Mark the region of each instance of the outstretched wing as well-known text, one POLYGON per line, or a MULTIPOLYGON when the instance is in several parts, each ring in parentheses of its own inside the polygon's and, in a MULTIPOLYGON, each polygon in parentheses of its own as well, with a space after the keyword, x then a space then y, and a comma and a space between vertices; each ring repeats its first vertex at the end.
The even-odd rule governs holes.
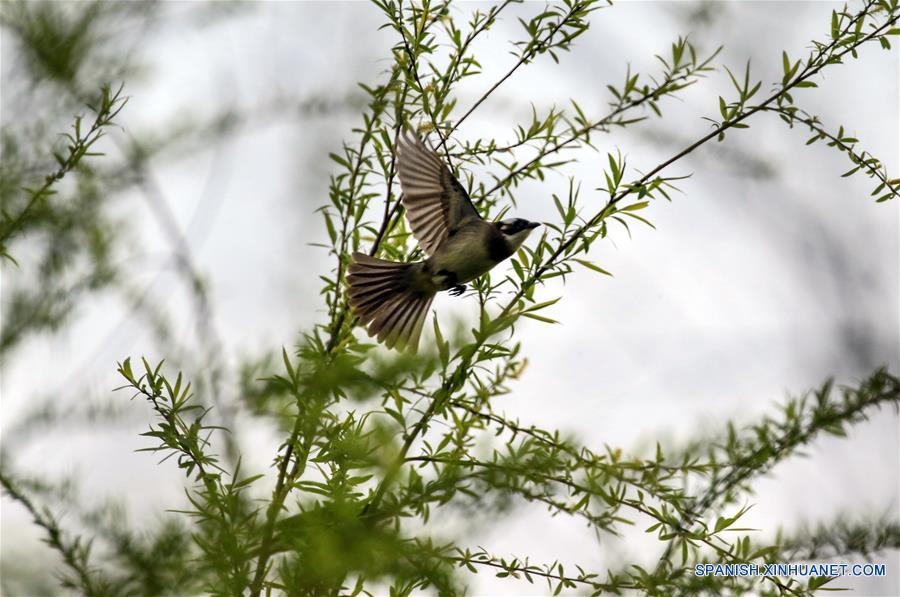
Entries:
POLYGON ((402 190, 402 200, 412 232, 425 252, 433 256, 465 221, 475 218, 481 219, 464 189, 434 152, 426 146, 416 134, 404 131, 398 141, 398 173, 402 190))

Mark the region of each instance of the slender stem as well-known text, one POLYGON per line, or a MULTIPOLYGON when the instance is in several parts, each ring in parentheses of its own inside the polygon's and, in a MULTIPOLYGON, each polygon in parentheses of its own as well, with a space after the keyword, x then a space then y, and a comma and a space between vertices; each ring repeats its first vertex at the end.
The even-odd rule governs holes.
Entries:
MULTIPOLYGON (((501 316, 506 314, 517 301, 523 297, 528 286, 540 278, 554 263, 556 259, 611 213, 610 209, 623 199, 641 188, 661 171, 693 152, 698 148, 762 110, 802 82, 817 74, 829 61, 822 60, 814 66, 812 62, 793 80, 774 93, 760 104, 752 107, 733 118, 718 125, 710 132, 652 169, 638 180, 613 196, 600 211, 573 233, 566 241, 562 242, 544 263, 538 268, 501 312, 501 316)), ((839 58, 851 52, 864 43, 872 39, 894 24, 900 15, 894 17, 833 56, 839 58)), ((864 18, 872 4, 871 2, 856 18, 864 18)), ((819 56, 823 55, 825 51, 820 51, 819 56)), ((828 47, 833 47, 835 42, 828 47)))
POLYGON ((865 161, 865 151, 858 155, 854 150, 853 145, 849 145, 835 135, 827 131, 816 118, 801 110, 802 116, 798 116, 795 111, 779 106, 774 107, 770 106, 763 109, 767 111, 772 112, 794 121, 804 124, 821 137, 828 139, 831 143, 852 156, 853 162, 861 169, 865 170, 870 176, 878 179, 890 191, 893 196, 900 196, 900 191, 895 180, 889 179, 885 172, 877 166, 877 162, 865 161))
POLYGON ((597 582, 587 579, 565 576, 545 571, 535 567, 525 566, 516 566, 512 564, 505 564, 497 562, 492 559, 474 559, 479 556, 468 558, 460 556, 444 556, 437 556, 447 561, 455 562, 463 566, 467 564, 482 566, 487 566, 512 573, 520 573, 563 582, 581 584, 598 591, 618 592, 622 589, 636 589, 639 588, 632 583, 613 584, 597 582))
POLYGON ((414 441, 424 430, 436 410, 439 401, 436 396, 429 404, 429 406, 417 422, 412 431, 405 436, 404 442, 393 464, 383 479, 379 483, 373 496, 364 506, 361 512, 361 516, 365 517, 375 510, 380 504, 388 487, 402 468, 403 463, 407 460, 407 455, 414 441))
POLYGON ((451 128, 448 135, 452 134, 488 97, 508 79, 524 64, 532 59, 536 54, 540 50, 550 43, 552 39, 561 28, 568 22, 570 17, 576 12, 584 8, 587 4, 583 2, 579 2, 572 5, 567 14, 559 20, 559 21, 540 42, 529 47, 509 70, 485 92, 478 99, 469 109, 451 128))
POLYGON ((690 78, 696 71, 690 71, 676 77, 669 77, 660 85, 629 102, 621 103, 605 116, 595 123, 588 124, 574 131, 571 135, 547 149, 510 173, 485 192, 480 201, 507 185, 510 181, 549 155, 557 152, 591 132, 610 126, 616 117, 627 111, 639 106, 650 100, 658 97, 661 90, 666 89, 669 85, 690 78))
MULTIPOLYGON (((572 446, 560 441, 555 440, 534 427, 523 427, 492 412, 484 413, 462 402, 454 400, 450 402, 451 406, 461 409, 471 415, 496 424, 511 431, 515 434, 525 435, 550 448, 566 453, 576 461, 586 467, 599 467, 607 474, 627 483, 636 483, 623 476, 619 467, 607 465, 599 460, 600 457, 590 454, 594 459, 586 458, 572 446)), ((656 462, 649 462, 636 466, 630 466, 630 470, 640 471, 651 470, 660 470, 675 474, 701 470, 709 465, 674 466, 666 465, 656 462)))
POLYGON ((438 135, 449 165, 452 170, 452 163, 446 142, 446 138, 441 131, 436 118, 432 110, 428 108, 429 103, 425 101, 426 90, 419 77, 417 65, 417 54, 413 53, 406 36, 402 21, 403 17, 403 6, 402 0, 398 1, 398 10, 400 17, 397 27, 401 35, 404 47, 407 57, 407 63, 409 72, 413 77, 418 88, 423 108, 428 116, 433 129, 438 135))
POLYGON ((11 478, 4 472, 0 470, 0 485, 9 497, 18 502, 29 512, 34 523, 46 531, 46 543, 60 553, 63 561, 77 576, 80 590, 88 597, 105 593, 93 578, 95 573, 88 568, 87 553, 80 545, 80 541, 76 539, 71 545, 64 540, 62 530, 55 519, 47 512, 40 511, 11 478))
POLYGON ((368 254, 373 257, 377 252, 381 242, 388 228, 391 218, 391 214, 397 209, 401 202, 399 198, 391 208, 392 187, 396 174, 396 150, 399 139, 399 135, 403 125, 403 111, 407 94, 409 87, 408 82, 404 82, 403 89, 399 103, 396 105, 395 116, 395 127, 391 152, 391 157, 387 181, 387 186, 385 198, 384 213, 381 225, 368 254))
MULTIPOLYGON (((623 503, 665 525, 669 526, 684 535, 690 535, 692 539, 699 541, 712 549, 725 558, 730 561, 735 559, 733 553, 728 549, 722 547, 707 537, 697 536, 691 535, 690 530, 679 524, 672 524, 672 521, 660 515, 644 505, 643 503, 636 500, 625 500, 623 503)), ((801 594, 789 584, 793 582, 792 580, 786 585, 777 577, 765 574, 764 579, 776 585, 784 595, 785 592, 796 595, 801 594)))
POLYGON ((331 353, 337 345, 341 336, 340 332, 347 315, 347 298, 341 291, 341 286, 344 277, 348 236, 349 221, 352 216, 354 199, 358 191, 357 183, 360 178, 365 179, 364 175, 360 177, 360 172, 364 164, 366 147, 373 135, 373 128, 377 119, 377 110, 373 108, 373 117, 367 120, 368 126, 362 133, 359 147, 356 154, 356 162, 351 168, 347 191, 347 196, 344 202, 346 213, 341 213, 341 228, 339 245, 336 249, 337 261, 337 272, 335 278, 335 291, 332 316, 332 324, 326 349, 326 353, 331 353))
POLYGON ((301 472, 301 468, 305 466, 305 462, 309 451, 309 441, 304 442, 304 449, 295 462, 288 475, 288 468, 294 452, 294 448, 299 439, 302 423, 305 419, 302 413, 297 413, 294 426, 279 465, 279 473, 277 479, 272 501, 267 509, 266 522, 263 531, 258 558, 253 579, 249 589, 251 597, 259 597, 266 574, 269 560, 273 551, 273 542, 275 525, 279 514, 290 491, 293 482, 301 472))
POLYGON ((114 94, 110 95, 109 87, 104 87, 96 113, 95 119, 87 133, 81 136, 80 129, 81 116, 77 118, 74 126, 75 136, 67 135, 71 142, 68 154, 64 160, 59 156, 60 163, 57 169, 45 177, 43 185, 37 189, 30 191, 30 198, 24 209, 13 219, 4 222, 0 230, 0 253, 5 244, 27 218, 40 200, 50 194, 52 187, 79 164, 82 157, 89 155, 88 150, 93 144, 103 136, 103 128, 111 124, 113 119, 120 113, 129 98, 121 98, 122 84, 114 94))
POLYGON ((448 75, 441 90, 440 96, 445 98, 452 84, 455 81, 456 73, 469 46, 481 33, 489 28, 496 20, 498 15, 510 4, 517 0, 504 0, 502 4, 498 7, 492 7, 481 24, 473 28, 460 48, 459 52, 454 56, 448 75))

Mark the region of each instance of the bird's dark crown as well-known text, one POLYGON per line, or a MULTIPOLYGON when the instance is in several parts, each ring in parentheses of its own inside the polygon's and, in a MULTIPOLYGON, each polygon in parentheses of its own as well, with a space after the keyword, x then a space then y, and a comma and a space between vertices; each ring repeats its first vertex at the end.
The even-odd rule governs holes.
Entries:
POLYGON ((523 230, 532 229, 538 226, 540 224, 520 218, 512 218, 510 219, 506 219, 496 223, 498 230, 505 235, 512 235, 523 230))

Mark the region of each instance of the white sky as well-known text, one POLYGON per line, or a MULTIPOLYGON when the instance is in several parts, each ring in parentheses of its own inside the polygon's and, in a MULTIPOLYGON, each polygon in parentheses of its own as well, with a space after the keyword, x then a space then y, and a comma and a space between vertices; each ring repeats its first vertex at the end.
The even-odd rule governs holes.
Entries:
MULTIPOLYGON (((573 432, 594 449, 606 443, 635 450, 720 429, 728 418, 751 423, 784 397, 818 385, 831 374, 850 385, 881 364, 900 365, 898 273, 898 204, 870 201, 871 180, 860 176, 842 179, 848 160, 820 144, 804 147, 808 135, 769 115, 757 115, 749 131, 731 133, 724 145, 707 145, 666 173, 695 173, 671 204, 657 203, 645 212, 658 228, 597 245, 593 256, 615 279, 584 271, 542 291, 545 298, 564 297, 547 315, 561 320, 559 327, 526 322, 519 336, 531 365, 498 408, 515 418, 573 432), (760 162, 775 173, 770 179, 753 174, 760 162)), ((314 209, 325 201, 332 152, 360 120, 351 109, 321 117, 263 120, 221 145, 157 165, 155 176, 192 241, 192 251, 210 282, 226 360, 294 343, 297 332, 322 319, 318 276, 332 266, 321 250, 307 245, 325 237, 314 209)), ((138 135, 173 117, 199 117, 231 105, 252 106, 270 96, 343 98, 358 80, 372 82, 384 69, 392 39, 372 5, 352 2, 274 2, 253 4, 237 16, 201 30, 191 21, 168 26, 138 50, 152 68, 144 79, 127 84, 131 99, 122 124, 138 135)), ((517 73, 458 132, 464 138, 492 135, 509 140, 513 124, 528 117, 531 102, 541 109, 575 98, 592 114, 602 114, 609 98, 604 85, 621 81, 627 61, 635 71, 657 72, 652 55, 665 52, 676 36, 687 34, 706 51, 724 43, 719 62, 739 70, 750 57, 756 78, 780 81, 782 48, 799 58, 812 38, 826 35, 832 2, 731 2, 710 4, 711 26, 688 22, 685 16, 701 5, 689 2, 624 2, 595 13, 591 29, 557 67, 545 57, 517 73)), ((891 512, 897 519, 900 448, 896 413, 884 412, 853 428, 848 439, 819 438, 802 458, 780 465, 760 484, 744 526, 767 529, 823 520, 841 511, 891 512)), ((3 425, 10 426, 34 398, 58 391, 58 400, 79 400, 85 391, 101 397, 118 384, 113 363, 127 355, 157 357, 140 322, 130 322, 116 301, 97 299, 82 306, 74 323, 60 334, 32 340, 3 366, 3 425), (55 365, 35 384, 35 367, 49 357, 55 365)), ((182 497, 175 468, 132 450, 145 446, 140 424, 113 432, 67 430, 32 443, 18 454, 16 466, 47 475, 79 469, 87 475, 86 488, 104 495, 125 490, 137 515, 177 507, 182 497)), ((798 92, 795 97, 832 127, 842 123, 895 174, 898 170, 898 56, 871 46, 857 60, 827 71, 818 89, 798 92)), ((663 100, 667 121, 650 120, 627 132, 597 139, 601 154, 587 153, 564 173, 583 177, 585 194, 600 184, 606 151, 622 150, 634 167, 646 171, 709 129, 700 117, 717 115, 716 95, 731 93, 727 75, 716 73, 677 100, 663 100)), ((601 569, 623 557, 624 543, 606 540, 602 547, 581 523, 550 517, 540 508, 527 506, 470 541, 500 554, 530 555, 535 561, 559 560, 601 569)), ((478 51, 486 72, 461 88, 458 108, 463 110, 510 65, 507 40, 520 35, 515 20, 509 17, 479 42, 478 51)), ((527 186, 516 214, 539 221, 556 215, 549 194, 565 190, 563 175, 527 186)), ((150 270, 138 279, 153 283, 163 304, 179 314, 187 342, 192 334, 184 291, 174 274, 150 270)), ((545 587, 513 584, 481 574, 472 579, 471 594, 542 594, 545 587)), ((854 583, 860 594, 900 593, 900 558, 895 552, 886 559, 891 578, 854 583)), ((267 467, 278 439, 256 428, 245 443, 253 465, 267 467)), ((471 321, 478 307, 474 302, 441 295, 434 306, 446 328, 452 312, 471 321)), ((10 511, 2 538, 4 553, 34 534, 19 512, 10 511)), ((151 221, 132 240, 143 255, 165 250, 165 243, 151 221)), ((120 201, 124 213, 146 218, 142 201, 134 194, 120 201)), ((646 559, 644 538, 630 536, 629 557, 646 559)), ((476 4, 463 2, 454 9, 462 22, 476 4)), ((527 2, 516 11, 531 14, 541 5, 527 2)))

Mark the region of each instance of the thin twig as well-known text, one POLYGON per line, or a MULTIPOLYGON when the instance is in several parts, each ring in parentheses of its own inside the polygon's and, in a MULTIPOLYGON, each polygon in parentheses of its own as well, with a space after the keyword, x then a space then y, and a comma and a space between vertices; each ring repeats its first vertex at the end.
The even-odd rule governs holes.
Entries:
POLYGON ((428 104, 425 100, 426 91, 419 77, 417 65, 417 54, 414 54, 408 42, 403 24, 403 1, 398 0, 398 10, 400 17, 397 27, 400 32, 407 58, 408 70, 413 77, 418 87, 423 107, 430 120, 432 127, 438 135, 448 161, 448 165, 452 168, 452 163, 446 142, 446 138, 441 131, 433 111, 427 108, 428 104))
MULTIPOLYGON (((605 128, 615 123, 614 119, 621 114, 641 105, 650 100, 657 98, 661 90, 672 84, 689 78, 696 73, 692 70, 676 77, 669 77, 660 85, 629 102, 617 106, 605 116, 598 121, 582 127, 576 130, 567 138, 557 143, 547 150, 542 152, 518 168, 512 171, 483 194, 479 201, 483 200, 506 185, 513 179, 549 155, 555 153, 593 131, 605 128)), ((701 69, 708 61, 700 65, 701 69)))
MULTIPOLYGON (((814 67, 807 66, 796 78, 771 95, 760 104, 752 107, 736 117, 717 126, 710 132, 652 169, 637 181, 629 185, 610 199, 603 208, 562 243, 557 248, 534 273, 502 311, 501 317, 507 313, 517 301, 523 297, 527 287, 538 279, 553 265, 555 260, 607 216, 610 209, 627 196, 642 188, 661 171, 693 152, 698 148, 762 110, 802 82, 817 74, 827 63, 823 62, 814 67)), ((900 17, 900 15, 890 19, 861 39, 847 46, 834 56, 839 58, 853 51, 861 45, 877 36, 884 30, 891 27, 900 17)), ((872 4, 871 2, 858 17, 863 18, 872 4)))
POLYGON ((105 593, 93 578, 96 573, 88 568, 87 549, 78 538, 71 544, 65 541, 62 530, 55 519, 47 512, 40 511, 29 498, 5 472, 0 471, 0 484, 8 496, 23 506, 30 514, 34 523, 46 532, 46 543, 61 554, 63 562, 76 574, 80 590, 87 596, 100 595, 105 593))
POLYGON ((573 4, 568 12, 550 31, 545 38, 538 43, 532 46, 522 54, 514 65, 479 98, 459 120, 457 120, 448 133, 449 137, 476 109, 524 64, 533 58, 539 50, 548 45, 559 30, 568 22, 571 15, 580 10, 588 4, 579 2, 573 4))

